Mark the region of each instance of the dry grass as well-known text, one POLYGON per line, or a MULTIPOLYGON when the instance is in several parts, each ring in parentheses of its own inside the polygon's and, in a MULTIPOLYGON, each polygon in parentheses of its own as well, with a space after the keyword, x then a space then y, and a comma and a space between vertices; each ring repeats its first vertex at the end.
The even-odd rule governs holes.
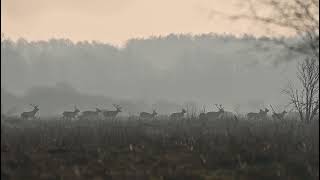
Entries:
POLYGON ((319 179, 319 126, 318 121, 307 124, 302 124, 295 120, 277 121, 268 120, 262 121, 249 121, 245 119, 234 120, 230 119, 215 121, 203 121, 196 119, 191 119, 180 121, 171 121, 167 119, 159 119, 155 121, 140 121, 133 118, 119 119, 115 122, 105 121, 77 121, 71 122, 51 119, 41 120, 21 121, 17 119, 4 119, 1 124, 1 177, 5 179, 48 179, 84 179, 99 179, 140 180, 146 179, 157 180, 228 180, 235 179, 244 180, 269 179, 280 180, 289 179, 296 180, 319 179))

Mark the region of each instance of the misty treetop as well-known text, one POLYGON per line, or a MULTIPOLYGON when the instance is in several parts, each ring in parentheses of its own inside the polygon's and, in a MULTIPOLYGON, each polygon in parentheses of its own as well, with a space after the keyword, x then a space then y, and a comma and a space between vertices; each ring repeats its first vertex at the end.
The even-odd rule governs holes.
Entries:
MULTIPOLYGON (((167 36, 153 37, 145 39, 130 39, 123 48, 95 41, 73 42, 67 39, 53 39, 46 41, 28 41, 24 39, 13 41, 8 38, 2 38, 1 45, 1 73, 2 87, 11 92, 25 93, 27 89, 37 86, 53 86, 60 82, 66 82, 82 92, 104 95, 111 97, 158 99, 169 99, 174 101, 191 100, 196 100, 202 103, 219 103, 228 104, 245 103, 249 101, 258 101, 265 99, 277 101, 279 96, 275 95, 285 82, 284 78, 295 76, 295 65, 291 62, 299 56, 287 50, 277 43, 277 39, 265 37, 258 38, 248 35, 237 37, 230 35, 204 34, 195 36, 171 34, 167 36), (280 62, 286 62, 285 66, 277 67, 280 62)), ((294 38, 287 38, 287 42, 295 42, 294 38)))

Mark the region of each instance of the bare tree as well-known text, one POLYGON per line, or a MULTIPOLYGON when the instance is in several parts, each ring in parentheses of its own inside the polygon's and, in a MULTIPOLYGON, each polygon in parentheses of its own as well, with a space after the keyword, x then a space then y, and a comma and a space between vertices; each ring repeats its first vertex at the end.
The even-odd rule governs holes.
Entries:
POLYGON ((255 22, 259 22, 263 24, 267 29, 270 33, 276 33, 271 29, 279 28, 283 28, 291 31, 297 34, 300 38, 300 43, 295 43, 295 45, 279 40, 278 42, 292 50, 301 53, 311 56, 315 56, 319 58, 319 0, 287 0, 283 1, 277 0, 246 0, 244 5, 245 9, 242 14, 234 14, 229 16, 232 20, 247 19, 251 20, 255 22))
POLYGON ((287 0, 283 1, 277 0, 246 0, 245 6, 246 8, 243 14, 235 14, 230 16, 232 20, 243 19, 249 19, 254 21, 263 23, 273 34, 272 29, 277 27, 284 28, 293 32, 299 37, 300 43, 290 43, 279 40, 278 42, 293 51, 306 55, 305 59, 298 63, 297 70, 298 79, 301 85, 300 90, 291 84, 283 92, 289 96, 290 102, 299 113, 300 119, 306 122, 309 122, 314 119, 317 113, 319 113, 319 43, 319 0, 287 0))
POLYGON ((319 113, 319 60, 315 57, 311 58, 307 58, 303 61, 299 63, 297 68, 298 70, 297 75, 301 88, 296 88, 291 82, 289 85, 283 92, 289 96, 290 102, 299 113, 300 119, 308 123, 313 120, 314 120, 315 116, 319 113))

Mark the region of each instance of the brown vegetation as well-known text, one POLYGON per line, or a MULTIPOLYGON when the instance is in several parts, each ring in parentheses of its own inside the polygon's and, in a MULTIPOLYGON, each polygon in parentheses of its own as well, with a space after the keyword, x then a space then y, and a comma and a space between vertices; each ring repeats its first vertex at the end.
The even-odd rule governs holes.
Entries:
POLYGON ((287 120, 277 121, 269 119, 264 121, 240 119, 232 124, 221 121, 203 121, 196 119, 186 119, 178 121, 172 121, 165 119, 150 121, 143 121, 132 118, 115 121, 72 121, 50 120, 35 120, 25 121, 10 119, 3 120, 1 126, 1 177, 5 179, 121 179, 162 179, 169 180, 173 179, 196 180, 207 179, 216 180, 243 179, 247 180, 254 179, 303 179, 317 179, 319 170, 319 138, 318 121, 306 124, 299 121, 287 120))

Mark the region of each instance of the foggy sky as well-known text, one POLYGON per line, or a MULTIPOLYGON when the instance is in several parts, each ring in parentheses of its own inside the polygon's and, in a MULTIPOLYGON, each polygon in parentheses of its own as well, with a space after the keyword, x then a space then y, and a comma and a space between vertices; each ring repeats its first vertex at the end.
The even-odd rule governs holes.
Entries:
MULTIPOLYGON (((226 1, 216 0, 89 0, 1 0, 1 18, 2 32, 14 39, 22 37, 33 40, 56 38, 68 38, 74 41, 85 40, 96 40, 120 45, 130 38, 142 37, 146 37, 154 35, 166 35, 172 33, 191 33, 195 34, 211 32, 240 34, 247 33, 257 35, 266 35, 265 27, 257 25, 257 23, 243 20, 236 22, 232 22, 224 16, 213 14, 213 10, 219 10, 226 14, 231 14, 238 13, 241 6, 241 0, 230 0, 226 1)), ((281 35, 288 35, 288 32, 282 29, 273 29, 281 35)))
MULTIPOLYGON (((100 95, 113 98, 141 99, 150 102, 161 100, 182 104, 187 101, 191 101, 207 105, 213 110, 213 104, 222 103, 230 110, 236 105, 240 105, 246 110, 254 111, 268 104, 282 104, 286 103, 280 92, 287 80, 295 76, 295 65, 291 60, 297 57, 286 56, 286 51, 269 40, 261 40, 244 37, 240 38, 220 36, 226 33, 237 35, 248 34, 258 36, 266 35, 270 36, 265 27, 253 22, 243 20, 234 22, 222 15, 215 14, 213 10, 218 10, 226 14, 233 14, 239 11, 241 0, 99 0, 1 0, 1 15, 2 33, 14 40, 21 37, 31 40, 50 40, 48 41, 27 42, 23 40, 6 44, 9 47, 2 47, 1 63, 6 66, 1 77, 6 90, 18 94, 22 94, 35 87, 54 87, 57 83, 66 82, 83 94, 100 95), (96 40, 101 43, 75 42, 96 40), (103 43, 110 43, 114 45, 126 45, 120 48, 103 43), (287 62, 278 67, 273 65, 283 61, 287 62), (196 37, 189 34, 203 34, 196 37), (212 32, 220 34, 206 34, 212 32), (53 38, 67 38, 62 40, 53 38), (172 35, 172 33, 185 35, 172 35), (145 38, 139 40, 132 38, 145 38)), ((286 30, 274 28, 275 35, 293 35, 286 30)), ((26 96, 24 104, 28 104, 33 98, 26 96)), ((66 108, 60 102, 55 107, 66 108)), ((49 100, 45 106, 50 106, 49 100)), ((46 99, 41 97, 38 101, 46 99)), ((162 107, 169 106, 165 103, 162 107)), ((94 101, 91 105, 99 102, 94 101)), ((89 98, 84 95, 84 99, 89 98)))

